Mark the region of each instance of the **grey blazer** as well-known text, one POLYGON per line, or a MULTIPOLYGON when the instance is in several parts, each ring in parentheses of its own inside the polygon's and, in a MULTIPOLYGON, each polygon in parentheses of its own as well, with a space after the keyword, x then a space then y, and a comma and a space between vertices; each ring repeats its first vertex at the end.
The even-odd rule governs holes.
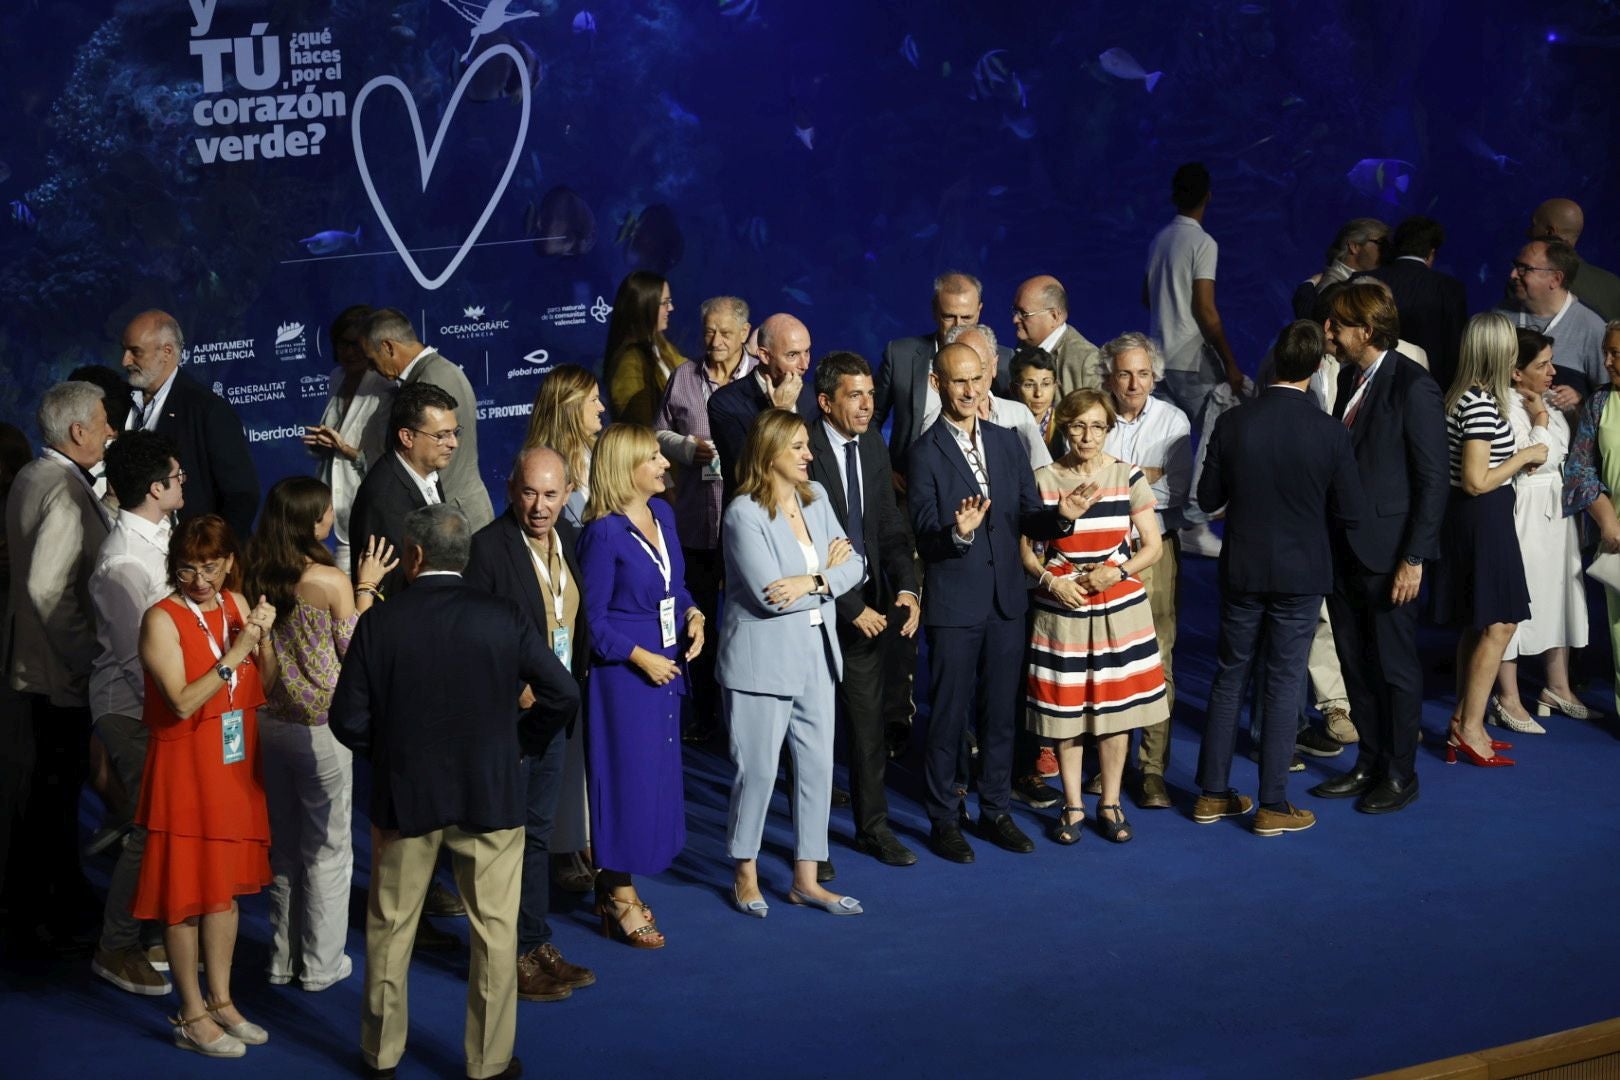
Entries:
POLYGON ((751 496, 734 497, 725 512, 723 524, 726 598, 717 662, 717 681, 731 690, 788 697, 805 684, 812 663, 820 663, 830 651, 835 679, 842 678, 842 658, 836 630, 836 597, 860 584, 865 574, 865 560, 855 555, 831 570, 826 568, 828 546, 834 538, 848 538, 822 485, 810 482, 816 498, 800 507, 831 595, 808 594, 781 612, 764 601, 765 586, 781 578, 806 573, 804 554, 784 514, 772 519, 751 496), (812 626, 811 612, 820 612, 822 626, 812 626))
POLYGON ((460 368, 436 351, 422 360, 410 374, 409 383, 422 382, 441 387, 457 401, 457 423, 462 429, 457 448, 449 465, 439 473, 446 500, 456 504, 467 515, 472 532, 476 532, 494 520, 493 505, 479 468, 477 433, 477 399, 469 381, 460 368))

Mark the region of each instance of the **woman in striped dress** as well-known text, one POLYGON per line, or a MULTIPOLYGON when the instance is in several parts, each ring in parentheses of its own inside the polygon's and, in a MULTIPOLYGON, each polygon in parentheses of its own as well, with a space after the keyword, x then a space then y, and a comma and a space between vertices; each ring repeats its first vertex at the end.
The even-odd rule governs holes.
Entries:
POLYGON ((1506 418, 1518 345, 1513 325, 1502 314, 1481 313, 1469 320, 1462 343, 1457 373, 1446 399, 1451 492, 1442 531, 1442 560, 1438 568, 1434 596, 1437 619, 1461 627, 1456 660, 1458 702, 1449 732, 1447 762, 1454 763, 1459 755, 1478 766, 1513 765, 1484 730, 1485 709, 1505 650, 1518 624, 1530 616, 1530 598, 1514 522, 1514 493, 1510 481, 1522 470, 1546 462, 1549 448, 1538 442, 1516 451, 1513 432, 1506 418))
POLYGON ((1037 580, 1026 692, 1028 725, 1037 735, 1055 740, 1066 805, 1049 833, 1059 844, 1078 841, 1084 817, 1081 774, 1084 736, 1095 737, 1102 783, 1098 812, 1099 828, 1111 840, 1124 843, 1132 834, 1120 805, 1120 790, 1131 730, 1166 720, 1169 713, 1164 673, 1146 593, 1138 574, 1158 561, 1162 549, 1153 495, 1141 468, 1103 453, 1102 446, 1115 421, 1111 398, 1098 390, 1071 391, 1057 407, 1053 424, 1068 440, 1069 450, 1062 459, 1035 472, 1043 501, 1050 506, 1078 485, 1097 484, 1096 501, 1067 537, 1048 543, 1042 553, 1023 540, 1024 569, 1037 580), (1140 541, 1131 543, 1133 525, 1140 541))

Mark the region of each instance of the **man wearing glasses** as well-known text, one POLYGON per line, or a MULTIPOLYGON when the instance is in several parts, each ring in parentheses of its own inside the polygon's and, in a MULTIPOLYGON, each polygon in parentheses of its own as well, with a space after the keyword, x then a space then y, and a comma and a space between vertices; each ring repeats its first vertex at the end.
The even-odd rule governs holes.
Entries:
MULTIPOLYGON (((392 308, 375 311, 366 322, 361 345, 373 369, 386 378, 397 381, 402 387, 418 384, 435 385, 456 401, 466 403, 459 445, 442 478, 446 500, 461 508, 475 532, 495 519, 492 502, 479 470, 475 409, 476 397, 464 372, 434 348, 421 343, 405 313, 392 308)), ((351 517, 351 538, 360 534, 351 517)))
POLYGON ((1573 409, 1594 388, 1607 384, 1608 378, 1601 359, 1605 324, 1601 317, 1577 299, 1570 289, 1581 263, 1571 246, 1558 239, 1540 239, 1527 242, 1517 255, 1509 275, 1509 296, 1497 310, 1511 318, 1517 327, 1533 329, 1553 339, 1553 360, 1556 370, 1551 403, 1563 410, 1573 409))
POLYGON ((1066 291, 1055 277, 1040 275, 1026 280, 1015 293, 1012 320, 1017 338, 1022 345, 1040 347, 1053 357, 1058 386, 1057 400, 1061 402, 1063 395, 1082 388, 1100 389, 1101 376, 1097 366, 1098 349, 1066 321, 1069 314, 1066 291))

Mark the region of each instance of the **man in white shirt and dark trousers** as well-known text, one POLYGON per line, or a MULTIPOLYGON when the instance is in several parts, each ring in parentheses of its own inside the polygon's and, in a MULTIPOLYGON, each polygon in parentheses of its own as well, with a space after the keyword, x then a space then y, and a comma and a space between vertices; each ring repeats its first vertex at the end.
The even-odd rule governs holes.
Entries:
MULTIPOLYGON (((106 478, 120 505, 112 531, 102 544, 89 585, 100 652, 90 673, 89 694, 94 725, 125 792, 134 801, 140 793, 149 733, 142 719, 146 676, 137 650, 144 611, 171 591, 167 566, 172 515, 182 507, 185 473, 180 469, 178 445, 166 435, 135 429, 118 438, 106 452, 106 478)), ((110 878, 100 940, 91 968, 98 975, 131 994, 162 995, 172 990, 169 981, 154 967, 141 943, 141 923, 130 914, 147 832, 138 824, 131 827, 110 878)))

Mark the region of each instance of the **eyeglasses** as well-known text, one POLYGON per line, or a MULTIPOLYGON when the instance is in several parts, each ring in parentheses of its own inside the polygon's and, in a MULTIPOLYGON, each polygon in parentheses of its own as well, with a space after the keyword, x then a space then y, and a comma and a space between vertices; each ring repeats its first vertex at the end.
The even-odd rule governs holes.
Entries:
POLYGON ((180 583, 189 584, 197 580, 199 576, 208 581, 217 578, 223 570, 224 564, 220 562, 211 562, 198 566, 181 566, 176 569, 175 576, 180 583))
POLYGON ((660 301, 660 307, 666 309, 672 309, 674 305, 673 298, 665 298, 660 301))
POLYGON ((1024 321, 1042 313, 1054 311, 1056 308, 1048 307, 1026 311, 1014 306, 1010 315, 1014 321, 1024 321))
POLYGON ((1557 272, 1557 268, 1533 266, 1519 262, 1512 263, 1512 272, 1521 276, 1530 272, 1536 271, 1549 272, 1557 272))
POLYGON ((447 439, 458 438, 464 429, 460 426, 447 431, 437 432, 431 432, 420 429, 410 428, 406 429, 431 438, 440 445, 444 445, 447 439))
POLYGON ((1090 434, 1101 437, 1106 436, 1110 429, 1109 425, 1102 423, 1089 423, 1077 422, 1066 425, 1064 429, 1067 433, 1075 435, 1090 434))
POLYGON ((184 485, 187 478, 187 474, 184 470, 180 470, 172 474, 165 476, 162 482, 166 488, 172 482, 177 481, 184 485))

